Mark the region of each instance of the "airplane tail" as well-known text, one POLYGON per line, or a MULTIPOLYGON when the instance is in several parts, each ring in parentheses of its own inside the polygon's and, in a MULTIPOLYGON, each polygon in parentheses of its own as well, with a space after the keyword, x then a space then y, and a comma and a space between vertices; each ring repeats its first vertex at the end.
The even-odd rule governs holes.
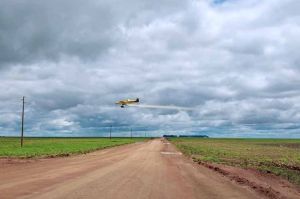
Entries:
POLYGON ((136 98, 136 102, 139 102, 139 98, 136 98))

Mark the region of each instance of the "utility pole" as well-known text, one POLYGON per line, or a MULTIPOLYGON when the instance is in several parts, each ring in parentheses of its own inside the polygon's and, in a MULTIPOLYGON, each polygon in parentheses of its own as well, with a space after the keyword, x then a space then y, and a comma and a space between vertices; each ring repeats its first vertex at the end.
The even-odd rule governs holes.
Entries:
POLYGON ((112 126, 111 124, 110 129, 110 140, 111 138, 112 126))
POLYGON ((21 147, 23 147, 23 143, 24 129, 24 108, 25 100, 25 96, 23 96, 22 101, 22 108, 21 123, 21 147))

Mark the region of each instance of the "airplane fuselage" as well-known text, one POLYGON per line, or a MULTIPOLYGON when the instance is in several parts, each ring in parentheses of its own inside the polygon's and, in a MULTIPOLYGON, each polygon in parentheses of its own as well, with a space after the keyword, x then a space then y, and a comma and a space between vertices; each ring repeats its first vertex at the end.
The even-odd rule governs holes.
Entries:
POLYGON ((116 104, 120 105, 121 108, 123 108, 127 105, 134 104, 139 102, 139 98, 135 99, 136 100, 132 99, 123 100, 116 102, 116 104))

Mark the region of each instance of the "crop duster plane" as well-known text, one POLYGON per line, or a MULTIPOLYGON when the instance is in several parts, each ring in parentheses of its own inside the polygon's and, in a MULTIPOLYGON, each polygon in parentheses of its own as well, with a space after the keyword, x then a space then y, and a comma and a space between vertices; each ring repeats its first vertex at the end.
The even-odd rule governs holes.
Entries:
POLYGON ((115 103, 119 105, 120 105, 121 108, 125 108, 125 106, 127 106, 131 104, 134 104, 139 103, 139 98, 135 98, 137 99, 130 99, 122 100, 115 103))

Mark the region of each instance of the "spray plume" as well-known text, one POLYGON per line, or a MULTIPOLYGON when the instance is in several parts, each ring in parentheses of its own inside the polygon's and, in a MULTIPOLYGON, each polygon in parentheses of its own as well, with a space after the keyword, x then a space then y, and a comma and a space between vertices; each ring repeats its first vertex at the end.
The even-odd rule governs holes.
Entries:
POLYGON ((167 105, 157 105, 141 104, 132 104, 128 106, 143 108, 156 109, 162 109, 177 110, 187 111, 191 111, 193 110, 192 108, 184 107, 177 106, 167 105))

